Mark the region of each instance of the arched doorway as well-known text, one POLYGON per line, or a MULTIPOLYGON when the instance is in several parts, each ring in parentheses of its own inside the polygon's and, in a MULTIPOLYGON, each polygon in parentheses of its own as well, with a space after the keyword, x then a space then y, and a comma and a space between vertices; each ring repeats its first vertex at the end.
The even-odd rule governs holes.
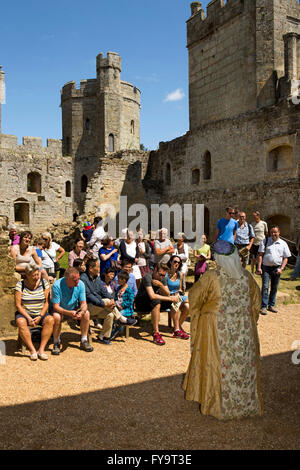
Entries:
POLYGON ((24 225, 29 226, 29 204, 27 200, 22 198, 18 198, 14 203, 14 215, 15 223, 24 225))

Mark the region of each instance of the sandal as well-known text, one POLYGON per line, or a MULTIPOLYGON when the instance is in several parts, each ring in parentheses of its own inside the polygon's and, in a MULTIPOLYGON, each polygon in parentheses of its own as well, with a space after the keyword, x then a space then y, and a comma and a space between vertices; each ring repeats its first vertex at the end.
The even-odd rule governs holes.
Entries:
POLYGON ((41 355, 41 353, 37 353, 39 359, 43 360, 44 361, 48 360, 48 357, 46 353, 42 353, 41 355))
POLYGON ((38 356, 36 352, 31 354, 30 355, 30 360, 32 361, 36 361, 38 358, 38 356))

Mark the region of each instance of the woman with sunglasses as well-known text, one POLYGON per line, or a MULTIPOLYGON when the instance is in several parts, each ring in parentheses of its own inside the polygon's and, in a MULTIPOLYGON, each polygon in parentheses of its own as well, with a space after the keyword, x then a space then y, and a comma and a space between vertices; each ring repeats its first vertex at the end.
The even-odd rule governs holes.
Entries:
POLYGON ((62 258, 66 251, 58 244, 52 241, 51 233, 45 232, 42 236, 44 245, 43 248, 43 252, 42 263, 49 276, 55 279, 56 275, 55 268, 55 262, 62 258), (58 256, 56 256, 58 251, 58 256))
POLYGON ((168 273, 166 274, 167 284, 169 291, 172 296, 178 294, 182 297, 182 302, 180 306, 176 310, 172 305, 170 309, 170 314, 173 322, 174 330, 173 337, 183 339, 188 339, 189 335, 182 329, 182 325, 189 313, 189 308, 188 297, 185 295, 183 295, 182 288, 183 274, 181 270, 182 268, 182 262, 181 258, 177 255, 173 255, 168 263, 169 269, 168 273))

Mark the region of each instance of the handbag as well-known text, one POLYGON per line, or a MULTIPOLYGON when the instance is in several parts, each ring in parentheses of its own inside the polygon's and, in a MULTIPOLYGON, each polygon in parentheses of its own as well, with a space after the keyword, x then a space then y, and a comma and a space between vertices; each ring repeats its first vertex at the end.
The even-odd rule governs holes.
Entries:
POLYGON ((54 264, 54 270, 56 274, 60 269, 60 265, 56 260, 55 262, 51 255, 49 255, 49 253, 45 250, 44 250, 45 252, 52 261, 54 264))

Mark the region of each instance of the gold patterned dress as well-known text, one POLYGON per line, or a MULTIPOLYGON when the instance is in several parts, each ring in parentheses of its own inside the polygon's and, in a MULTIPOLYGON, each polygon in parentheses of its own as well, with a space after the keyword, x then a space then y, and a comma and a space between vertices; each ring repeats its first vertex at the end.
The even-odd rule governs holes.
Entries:
POLYGON ((245 270, 240 280, 229 277, 223 268, 219 268, 206 272, 194 286, 189 290, 189 297, 191 321, 191 359, 183 384, 186 399, 196 401, 201 404, 201 413, 205 415, 212 415, 219 419, 228 419, 259 415, 263 415, 263 409, 260 385, 260 359, 257 326, 261 304, 260 289, 252 275, 245 270))

